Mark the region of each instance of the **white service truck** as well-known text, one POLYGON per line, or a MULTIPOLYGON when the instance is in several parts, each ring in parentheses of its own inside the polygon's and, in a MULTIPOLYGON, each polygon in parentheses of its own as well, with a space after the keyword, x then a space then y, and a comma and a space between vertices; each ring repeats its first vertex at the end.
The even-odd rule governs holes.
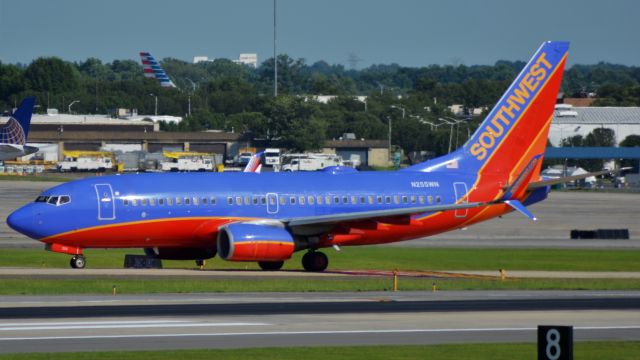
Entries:
POLYGON ((76 157, 70 156, 65 157, 63 161, 58 162, 57 166, 57 170, 61 172, 90 171, 96 171, 103 172, 107 170, 111 170, 114 166, 112 156, 80 155, 76 157))
POLYGON ((208 156, 181 156, 176 158, 169 158, 169 160, 161 163, 161 167, 162 171, 182 172, 187 171, 214 171, 214 162, 212 157, 208 156))
POLYGON ((287 154, 283 155, 283 164, 281 167, 281 171, 316 171, 331 166, 342 166, 344 165, 341 157, 335 154, 313 153, 306 153, 304 154, 287 154))
POLYGON ((280 149, 276 148, 266 148, 264 151, 264 162, 266 166, 270 166, 276 168, 280 166, 280 155, 281 157, 280 149))

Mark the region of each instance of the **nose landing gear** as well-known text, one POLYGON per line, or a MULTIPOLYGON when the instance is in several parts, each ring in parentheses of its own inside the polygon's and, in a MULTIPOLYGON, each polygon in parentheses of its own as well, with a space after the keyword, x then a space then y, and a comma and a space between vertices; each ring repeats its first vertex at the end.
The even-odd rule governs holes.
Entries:
POLYGON ((81 269, 85 267, 86 263, 85 257, 81 255, 76 255, 72 257, 70 261, 70 265, 72 268, 76 268, 81 269))

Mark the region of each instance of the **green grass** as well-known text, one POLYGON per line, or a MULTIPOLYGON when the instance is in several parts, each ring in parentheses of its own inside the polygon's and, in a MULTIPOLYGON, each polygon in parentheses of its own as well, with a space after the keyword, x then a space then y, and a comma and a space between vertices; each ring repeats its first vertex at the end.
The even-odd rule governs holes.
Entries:
MULTIPOLYGON (((640 250, 602 250, 552 249, 447 249, 412 248, 372 246, 370 247, 343 247, 339 253, 331 249, 324 250, 330 259, 330 269, 421 270, 488 270, 495 271, 499 269, 516 270, 573 271, 640 271, 640 250)), ((21 249, 9 248, 0 250, 0 267, 23 267, 68 268, 70 256, 49 252, 39 249, 21 249)), ((86 250, 87 268, 122 268, 125 253, 142 254, 141 249, 119 250, 86 250)), ((215 258, 207 262, 206 269, 259 269, 255 263, 228 262, 215 258)), ((168 268, 195 268, 194 261, 163 261, 163 265, 168 268)), ((301 258, 303 252, 295 253, 293 258, 285 263, 285 269, 301 269, 301 258)))
MULTIPOLYGON (((327 292, 350 291, 392 291, 392 277, 309 278, 305 277, 255 278, 236 278, 220 277, 198 278, 171 277, 149 278, 130 276, 101 277, 76 279, 62 278, 47 279, 24 277, 25 278, 0 279, 0 295, 58 295, 83 294, 110 295, 114 285, 119 295, 162 293, 208 293, 231 292, 327 292)), ((509 279, 502 281, 498 279, 443 279, 399 277, 399 291, 431 291, 435 283, 437 291, 458 290, 640 290, 640 279, 509 279)))
MULTIPOLYGON (((329 250, 331 260, 330 269, 429 270, 492 270, 498 275, 497 269, 518 270, 617 271, 640 271, 640 251, 634 250, 480 249, 426 249, 383 247, 360 247, 356 248, 345 248, 339 253, 329 250)), ((0 278, 0 295, 91 294, 110 294, 115 284, 119 294, 274 291, 279 292, 348 291, 381 291, 390 290, 392 285, 391 277, 367 277, 353 276, 344 278, 335 276, 325 278, 292 276, 283 271, 277 278, 235 277, 180 277, 170 276, 148 277, 131 275, 119 276, 102 276, 75 278, 44 278, 37 276, 21 276, 0 278)), ((434 282, 438 290, 640 290, 640 279, 508 279, 504 282, 497 279, 463 278, 447 279, 400 277, 400 290, 431 290, 434 282)), ((0 254, 0 267, 20 267, 25 266, 43 268, 42 274, 47 275, 46 268, 67 268, 70 256, 37 249, 1 249, 0 254)), ((86 251, 89 268, 122 268, 124 255, 128 253, 142 253, 139 249, 123 250, 94 250, 86 251)), ((255 270, 259 267, 254 263, 236 263, 214 259, 207 262, 206 269, 246 269, 255 270)), ((165 268, 195 269, 194 261, 162 261, 165 268)), ((285 269, 300 270, 300 252, 285 264, 285 269)))
MULTIPOLYGON (((347 360, 428 359, 432 360, 451 359, 497 360, 532 359, 536 358, 537 350, 535 343, 518 343, 514 344, 462 344, 411 346, 354 346, 332 347, 291 347, 240 349, 175 350, 151 351, 126 351, 75 353, 33 353, 0 355, 0 360, 45 359, 83 360, 88 359, 102 360, 123 359, 131 359, 142 360, 146 359, 169 360, 180 359, 199 360, 203 359, 248 360, 278 359, 283 360, 295 360, 299 359, 312 360, 340 359, 347 360)), ((597 359, 615 359, 620 360, 637 359, 640 352, 640 342, 578 342, 574 343, 574 358, 586 360, 597 359)))

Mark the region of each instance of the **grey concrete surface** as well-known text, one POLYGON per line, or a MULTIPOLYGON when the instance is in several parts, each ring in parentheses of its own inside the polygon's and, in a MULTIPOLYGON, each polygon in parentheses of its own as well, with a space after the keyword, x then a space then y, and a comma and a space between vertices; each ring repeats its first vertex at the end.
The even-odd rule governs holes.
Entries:
MULTIPOLYGON (((54 308, 57 317, 30 315, 28 309, 22 309, 23 318, 0 318, 0 353, 31 352, 210 348, 236 348, 266 346, 412 344, 468 343, 473 342, 536 342, 536 326, 543 324, 561 324, 574 326, 576 341, 591 340, 640 340, 640 294, 636 292, 473 292, 385 294, 256 294, 188 295, 182 303, 179 295, 150 295, 148 304, 139 306, 139 312, 125 311, 128 307, 116 302, 112 303, 105 297, 75 297, 80 302, 66 311, 54 308), (95 302, 106 304, 110 311, 90 311, 95 302), (170 308, 156 305, 158 301, 176 301, 170 308), (259 302, 260 310, 246 306, 246 301, 259 302), (628 304, 628 308, 617 308, 613 302, 628 304), (414 309, 416 302, 427 307, 423 310, 414 309), (298 307, 300 311, 287 311, 286 306, 298 307), (183 312, 185 308, 200 309, 193 312, 183 312), (90 304, 87 311, 81 310, 84 304, 90 304), (449 308, 450 303, 456 303, 457 309, 449 308), (580 306, 586 302, 593 302, 591 306, 580 306), (331 306, 336 306, 337 312, 331 312, 331 306), (228 312, 220 307, 237 310, 228 312)), ((35 309, 47 309, 46 301, 52 300, 56 303, 65 299, 53 297, 31 298, 42 302, 35 309)), ((143 297, 131 297, 124 301, 141 301, 143 297)))

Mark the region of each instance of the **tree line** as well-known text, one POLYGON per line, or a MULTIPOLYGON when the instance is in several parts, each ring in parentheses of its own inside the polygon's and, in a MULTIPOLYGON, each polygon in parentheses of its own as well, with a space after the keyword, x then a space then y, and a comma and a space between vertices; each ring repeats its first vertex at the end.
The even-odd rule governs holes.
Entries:
MULTIPOLYGON (((171 58, 162 60, 162 65, 179 89, 162 88, 156 80, 144 78, 140 63, 130 60, 116 60, 108 64, 94 58, 74 63, 53 57, 38 58, 29 64, 0 64, 0 106, 5 110, 12 109, 23 96, 35 95, 40 106, 37 111, 43 113, 48 108, 57 108, 61 112, 103 114, 112 112, 117 108, 137 109, 139 114, 154 114, 156 96, 160 115, 186 116, 180 124, 161 124, 164 131, 199 131, 213 129, 247 133, 254 138, 275 142, 280 146, 302 151, 319 148, 326 139, 337 139, 345 133, 355 133, 357 138, 386 139, 391 125, 392 143, 407 152, 427 150, 438 156, 464 142, 480 121, 480 116, 465 116, 453 125, 447 105, 460 104, 467 108, 491 108, 526 63, 519 61, 499 61, 492 65, 432 65, 424 67, 405 67, 397 65, 374 65, 360 70, 348 69, 321 61, 308 65, 304 59, 294 59, 286 55, 278 55, 278 97, 273 96, 273 58, 268 59, 255 69, 224 59, 194 64, 171 58), (326 105, 314 100, 314 95, 337 95, 326 105), (367 95, 366 103, 353 98, 357 95, 367 95)), ((640 67, 600 63, 593 65, 575 65, 565 71, 562 89, 568 96, 586 96, 590 93, 598 94, 597 105, 640 106, 640 67)))

